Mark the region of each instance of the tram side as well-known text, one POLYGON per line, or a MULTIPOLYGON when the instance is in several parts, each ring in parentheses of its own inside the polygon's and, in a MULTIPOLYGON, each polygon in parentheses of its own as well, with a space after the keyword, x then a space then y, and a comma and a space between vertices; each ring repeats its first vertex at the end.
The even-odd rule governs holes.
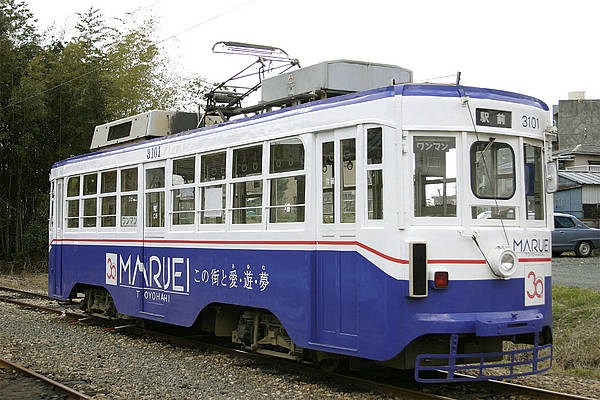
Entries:
MULTIPOLYGON (((328 250, 317 253, 317 247, 332 248, 331 244, 318 244, 316 225, 324 218, 334 219, 341 211, 333 202, 346 205, 344 222, 328 223, 322 237, 333 243, 343 239, 342 250, 331 250, 339 272, 339 259, 351 258, 353 267, 351 292, 364 283, 375 294, 385 275, 357 254, 357 227, 361 224, 371 227, 370 240, 384 238, 383 201, 382 149, 387 147, 387 158, 393 159, 395 107, 393 93, 384 93, 375 101, 360 101, 345 107, 332 107, 336 102, 323 102, 323 111, 312 113, 310 126, 303 114, 267 121, 252 120, 240 124, 159 141, 99 155, 90 155, 57 167, 52 185, 64 187, 63 224, 52 239, 50 288, 55 288, 53 295, 64 299, 85 285, 104 288, 110 293, 118 313, 190 326, 208 303, 241 305, 269 310, 277 316, 296 344, 309 345, 316 322, 314 315, 315 279, 329 280, 330 276, 316 277, 315 266, 329 261, 328 250), (329 159, 330 170, 326 218, 316 212, 322 193, 316 187, 317 157, 329 159), (377 208, 367 214, 367 172, 373 175, 377 208), (327 136, 338 137, 330 153, 316 155, 316 142, 327 136), (368 137, 376 142, 378 161, 367 165, 366 153, 362 148, 368 137), (377 282, 362 283, 360 261, 378 275, 377 282), (334 161, 337 169, 343 161, 347 171, 344 176, 331 171, 334 161), (334 192, 335 179, 344 180, 344 192, 334 192), (132 165, 130 160, 142 160, 132 165)), ((327 298, 326 311, 334 314, 346 300, 344 294, 337 299, 327 298)), ((218 317, 228 326, 223 331, 230 336, 233 322, 237 326, 239 315, 218 317)), ((364 315, 382 312, 376 303, 364 315)), ((393 203, 391 174, 387 204, 393 203)), ((343 325, 356 317, 346 314, 343 325)), ((345 337, 338 328, 335 337, 345 337)), ((319 323, 329 324, 329 317, 319 323)), ((357 342, 347 348, 357 348, 357 342)))
MULTIPOLYGON (((516 338, 540 348, 551 340, 550 268, 549 243, 551 201, 545 193, 543 163, 544 129, 527 130, 475 124, 457 87, 403 85, 322 101, 229 124, 60 162, 52 170, 53 205, 51 219, 49 293, 61 299, 86 291, 87 308, 187 326, 194 324, 223 336, 233 336, 234 341, 293 357, 306 348, 326 359, 336 354, 386 361, 401 368, 413 368, 418 354, 437 352, 456 352, 485 354, 502 352, 502 339, 516 338), (503 256, 515 256, 509 275, 501 277, 503 256), (490 183, 503 193, 491 195, 490 183), (481 165, 485 158, 494 169, 481 165), (253 335, 259 324, 262 334, 253 335)), ((546 118, 543 105, 516 95, 480 90, 472 95, 473 114, 486 109, 546 118)))

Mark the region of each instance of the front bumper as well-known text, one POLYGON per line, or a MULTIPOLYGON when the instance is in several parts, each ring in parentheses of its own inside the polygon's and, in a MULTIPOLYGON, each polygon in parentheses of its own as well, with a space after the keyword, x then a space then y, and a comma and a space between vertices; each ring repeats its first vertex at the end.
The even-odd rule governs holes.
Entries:
MULTIPOLYGON (((541 345, 539 343, 540 331, 534 331, 534 344, 530 348, 498 352, 478 353, 458 353, 459 334, 450 335, 450 354, 421 354, 416 357, 415 364, 415 380, 424 383, 439 383, 475 381, 510 378, 541 373, 551 368, 553 351, 552 343, 541 345), (446 377, 431 376, 432 372, 445 373, 446 377), (488 361, 491 359, 499 359, 502 361, 488 361), (423 364, 435 364, 433 365, 421 365, 423 364)), ((497 328, 502 329, 503 323, 499 322, 497 328)), ((526 328, 520 325, 520 331, 526 328)), ((489 324, 484 331, 489 331, 489 324)))

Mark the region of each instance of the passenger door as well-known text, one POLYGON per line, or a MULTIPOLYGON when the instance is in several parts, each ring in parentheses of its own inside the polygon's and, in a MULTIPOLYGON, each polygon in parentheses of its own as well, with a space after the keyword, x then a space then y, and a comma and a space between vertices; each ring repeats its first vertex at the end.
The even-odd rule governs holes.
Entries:
POLYGON ((314 319, 314 340, 320 344, 353 349, 357 349, 357 259, 355 249, 357 233, 357 159, 357 128, 353 127, 317 135, 316 163, 318 195, 317 252, 315 280, 315 293, 316 297, 314 319))
POLYGON ((154 275, 158 271, 153 269, 162 268, 163 257, 159 252, 162 248, 158 244, 165 239, 168 214, 166 210, 167 201, 166 190, 166 165, 164 161, 144 164, 143 183, 144 192, 143 203, 143 261, 145 278, 141 280, 142 285, 141 296, 141 313, 156 317, 162 317, 166 316, 165 302, 160 301, 158 288, 153 288, 154 275))
POLYGON ((54 200, 52 205, 53 209, 53 222, 54 232, 53 243, 51 243, 52 261, 49 272, 51 281, 49 284, 55 296, 62 296, 62 245, 61 240, 63 236, 63 200, 64 196, 63 189, 63 179, 57 179, 54 183, 53 189, 54 200))

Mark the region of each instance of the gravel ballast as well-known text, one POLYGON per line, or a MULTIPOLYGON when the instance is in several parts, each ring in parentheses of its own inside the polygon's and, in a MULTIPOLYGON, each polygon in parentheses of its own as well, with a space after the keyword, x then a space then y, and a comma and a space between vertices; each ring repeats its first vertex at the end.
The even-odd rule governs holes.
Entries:
MULTIPOLYGON (((70 323, 68 319, 0 302, 0 356, 74 388, 97 399, 296 399, 384 399, 393 397, 375 392, 370 392, 344 383, 296 373, 285 368, 257 360, 239 358, 215 352, 161 342, 149 337, 134 336, 120 332, 104 332, 102 324, 70 323)), ((600 381, 569 376, 552 370, 548 373, 518 379, 518 383, 600 399, 600 381)), ((28 284, 26 279, 0 276, 0 285, 41 292, 34 284, 28 284)), ((3 384, 9 375, 0 374, 0 389, 3 384)), ((464 399, 474 399, 465 393, 464 399)), ((5 398, 1 391, 0 398, 5 398)))
POLYGON ((221 399, 267 399, 271 398, 308 399, 355 399, 392 398, 378 393, 366 392, 340 382, 327 382, 318 378, 293 373, 272 367, 265 363, 187 347, 180 347, 145 337, 134 338, 117 332, 104 332, 102 327, 83 323, 69 323, 66 318, 25 309, 5 303, 0 303, 0 319, 2 326, 0 333, 0 356, 68 385, 97 399, 198 399, 202 398, 221 399))

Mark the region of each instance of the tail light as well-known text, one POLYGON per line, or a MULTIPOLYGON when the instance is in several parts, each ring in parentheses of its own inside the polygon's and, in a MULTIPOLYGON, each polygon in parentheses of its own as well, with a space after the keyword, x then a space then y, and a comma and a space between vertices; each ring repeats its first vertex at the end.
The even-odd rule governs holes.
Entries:
POLYGON ((443 289, 448 288, 448 272, 446 271, 436 271, 434 275, 434 288, 439 289, 443 289))

